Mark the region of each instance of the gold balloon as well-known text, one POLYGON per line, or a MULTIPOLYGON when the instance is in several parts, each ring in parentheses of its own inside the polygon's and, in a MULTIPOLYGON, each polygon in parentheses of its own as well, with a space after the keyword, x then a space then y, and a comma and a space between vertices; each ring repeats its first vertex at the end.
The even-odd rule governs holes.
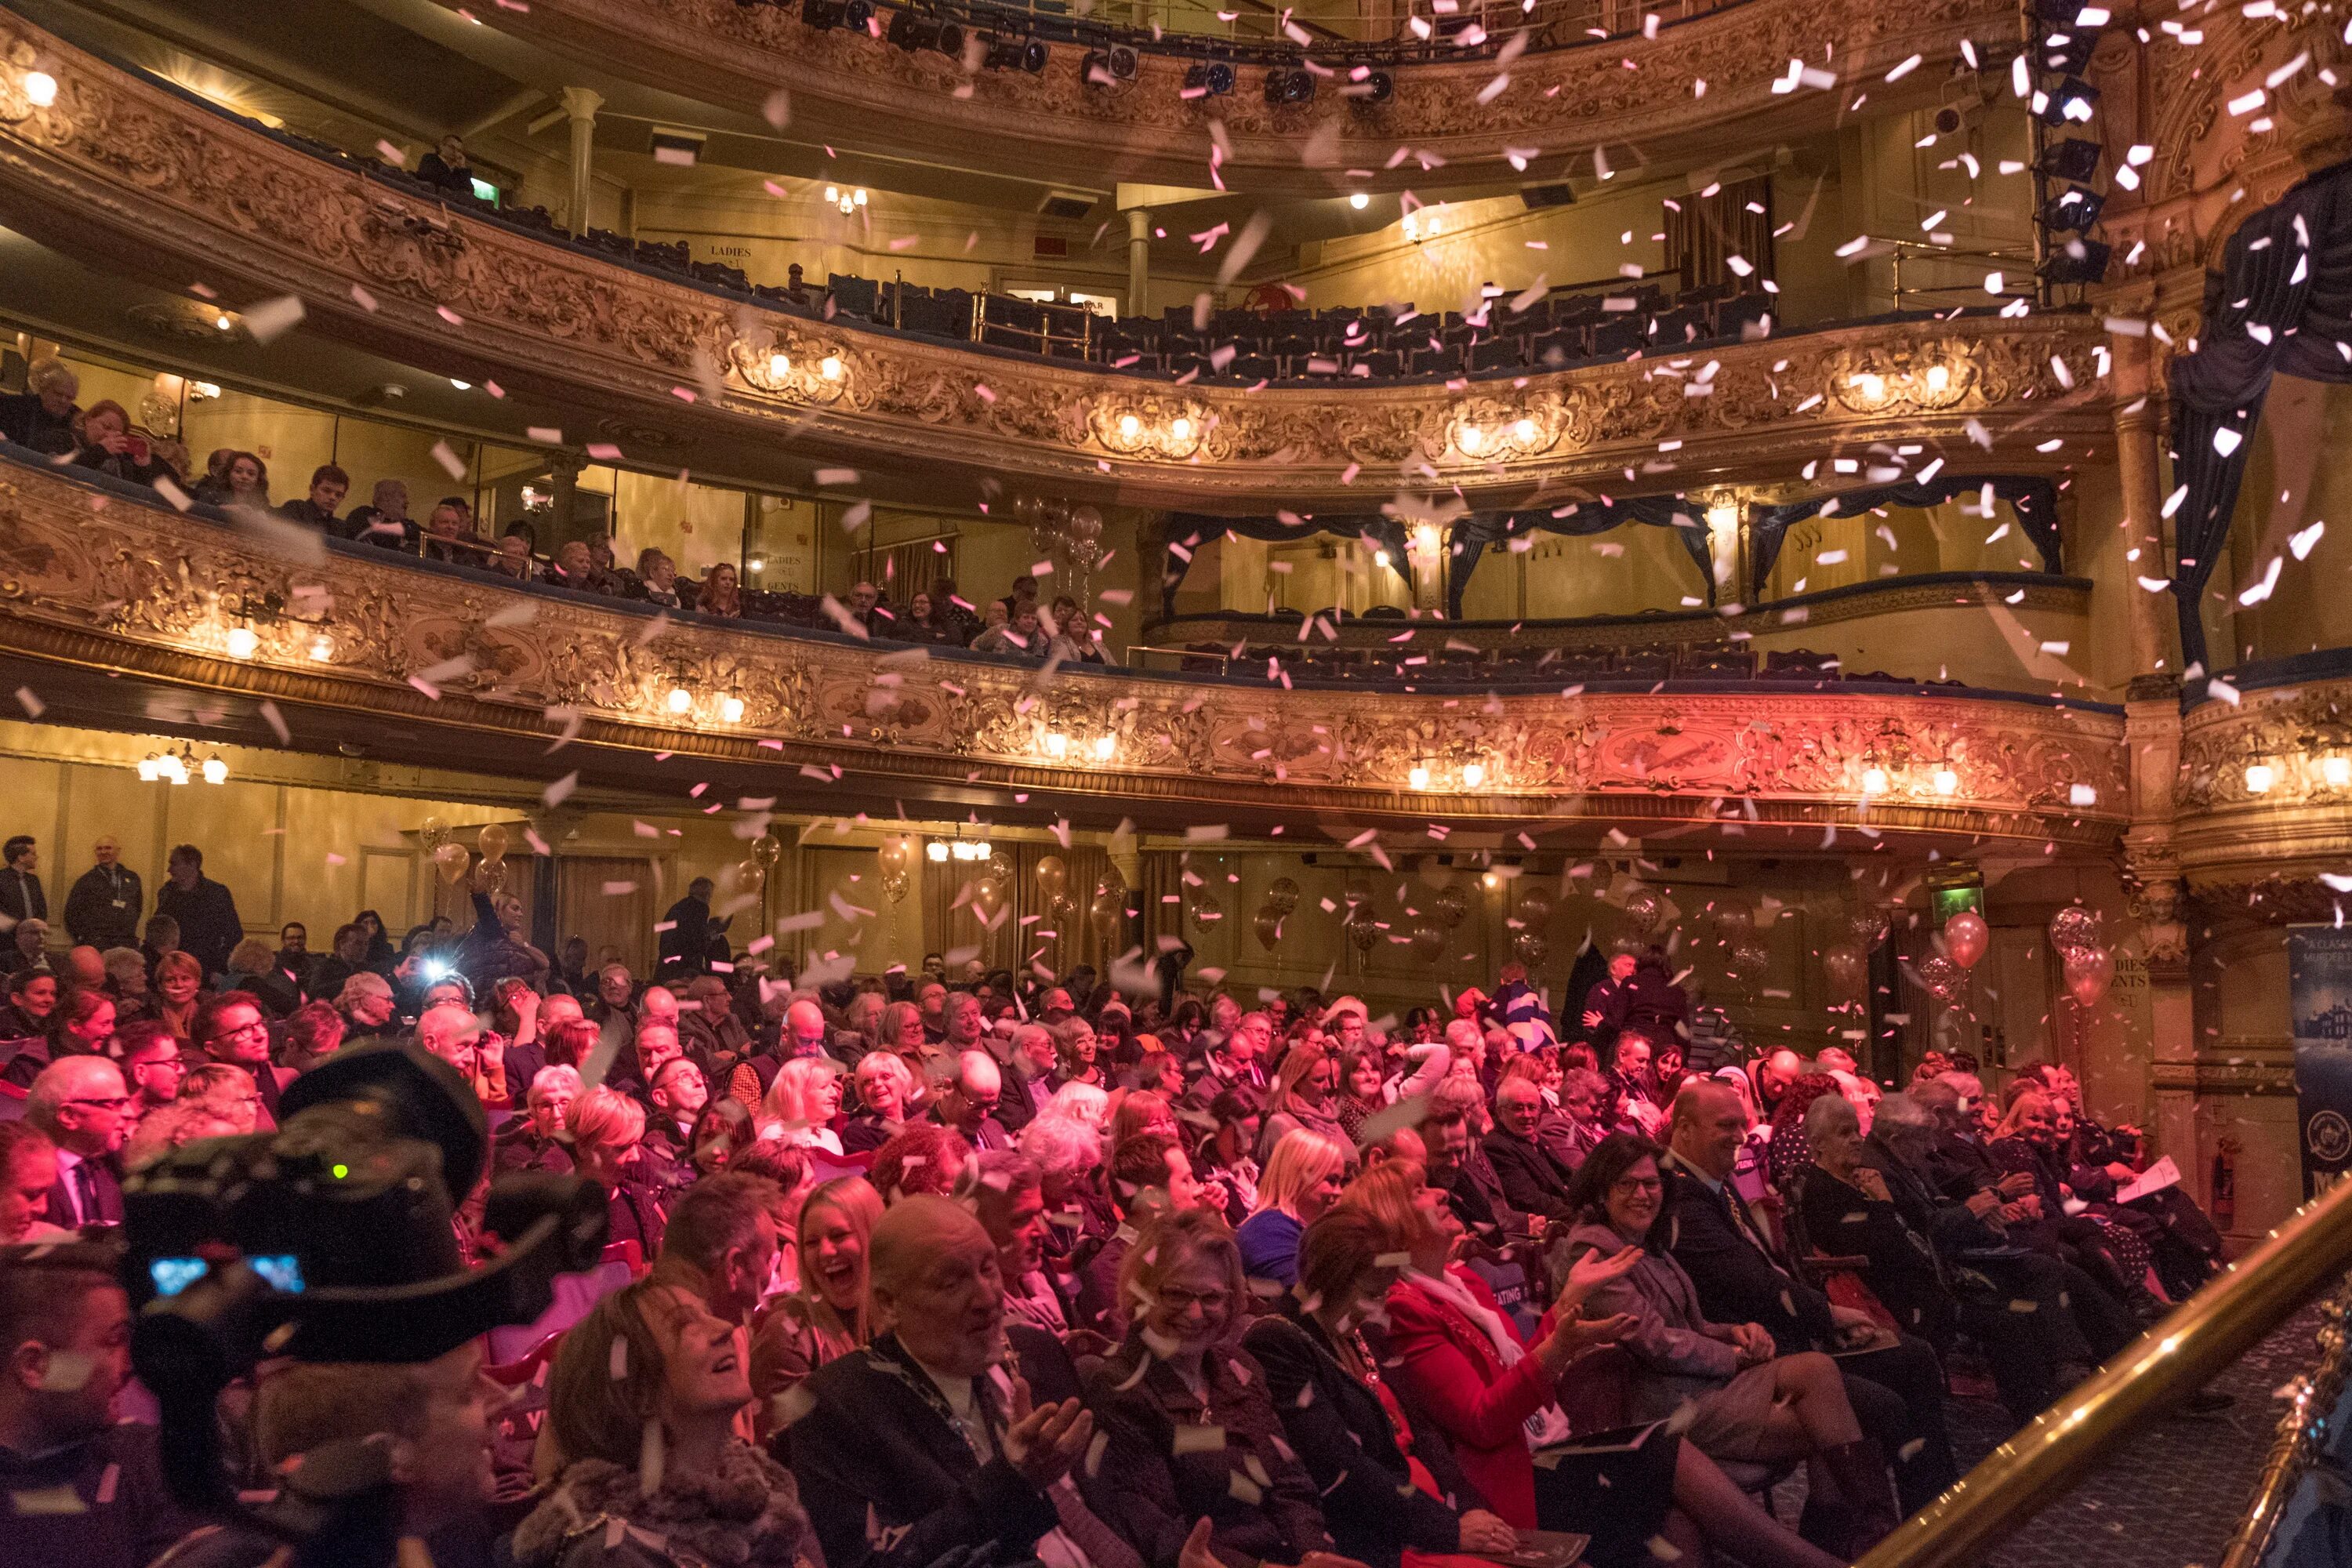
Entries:
POLYGON ((1057 856, 1049 855, 1040 859, 1034 867, 1034 878, 1048 907, 1059 899, 1067 886, 1067 870, 1065 862, 1057 856))
POLYGON ((985 921, 993 920, 1004 903, 1004 891, 1002 882, 992 876, 984 875, 975 879, 971 884, 971 909, 985 921))
POLYGON ((1410 943, 1411 950, 1415 957, 1425 963, 1433 963, 1442 955, 1445 943, 1445 931, 1436 924, 1423 923, 1415 927, 1411 935, 1410 943))
POLYGON ((1269 952, 1275 952, 1281 939, 1284 916, 1269 903, 1259 910, 1253 920, 1254 931, 1261 945, 1269 952))
POLYGON ((1466 916, 1468 904, 1460 889, 1450 885, 1439 890, 1431 902, 1431 910, 1442 926, 1449 931, 1458 927, 1466 916))
POLYGON ((767 870, 756 858, 747 858, 737 863, 731 872, 734 886, 739 892, 750 893, 761 890, 764 885, 767 870))
POLYGON ((429 851, 436 851, 448 837, 448 826, 438 816, 428 816, 419 824, 418 832, 420 840, 429 851))
POLYGON ((1286 876, 1276 879, 1268 886, 1265 903, 1282 915, 1286 916, 1295 911, 1302 895, 1299 886, 1293 879, 1286 876))
POLYGON ((493 823, 481 827, 477 842, 484 864, 495 866, 503 859, 509 848, 509 837, 508 829, 503 825, 493 823))
POLYGON ((894 837, 884 840, 877 851, 877 859, 885 876, 902 875, 912 868, 913 855, 911 845, 906 838, 894 837))
POLYGON ((1106 886, 1098 889, 1089 910, 1089 921, 1099 937, 1107 942, 1116 939, 1124 922, 1126 913, 1122 893, 1106 886))
POLYGON ((1864 952, 1853 943, 1842 942, 1826 948, 1822 954, 1823 970, 1833 989, 1842 998, 1853 999, 1861 996, 1867 981, 1869 962, 1864 952))
POLYGON ((773 867, 782 857, 784 847, 780 839, 772 833, 763 833, 752 841, 751 847, 753 858, 763 867, 773 867))
POLYGON ((1526 886, 1518 892, 1517 915, 1527 929, 1539 929, 1549 921, 1554 912, 1554 901, 1549 891, 1540 887, 1526 886))
POLYGON ((444 840, 433 850, 433 858, 444 880, 453 886, 467 874, 469 867, 469 856, 462 845, 444 840))

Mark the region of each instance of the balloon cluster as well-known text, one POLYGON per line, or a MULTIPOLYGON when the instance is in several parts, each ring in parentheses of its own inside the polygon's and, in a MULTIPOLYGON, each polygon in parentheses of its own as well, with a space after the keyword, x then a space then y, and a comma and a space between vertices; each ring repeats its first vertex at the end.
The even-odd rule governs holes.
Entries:
POLYGON ((1032 871, 1040 893, 1040 913, 1049 924, 1045 929, 1050 930, 1057 942, 1069 934, 1080 912, 1076 900, 1068 894, 1068 868, 1059 856, 1049 855, 1040 858, 1032 871))
POLYGON ((1040 552, 1066 562, 1070 573, 1060 585, 1083 605, 1087 601, 1091 573, 1103 558, 1104 519, 1098 510, 1090 505, 1026 496, 1016 498, 1013 504, 1013 520, 1030 527, 1033 544, 1040 552))
MULTIPOLYGON (((911 839, 903 836, 894 836, 884 840, 877 852, 881 885, 885 893, 894 903, 902 901, 911 887, 912 876, 918 863, 918 852, 911 839)), ((760 843, 769 842, 766 835, 753 846, 756 853, 760 843)))
POLYGON ((1284 923, 1296 908, 1301 897, 1301 890, 1294 879, 1283 876, 1268 885, 1265 896, 1253 920, 1253 929, 1262 947, 1268 952, 1275 952, 1283 935, 1284 923))
POLYGON ((2079 905, 2072 905, 2056 911, 2048 925, 2049 937, 2061 958, 2063 984, 2078 1005, 2087 1007, 2096 1005, 2106 994, 2116 974, 2112 952, 2104 941, 2100 915, 2079 905))

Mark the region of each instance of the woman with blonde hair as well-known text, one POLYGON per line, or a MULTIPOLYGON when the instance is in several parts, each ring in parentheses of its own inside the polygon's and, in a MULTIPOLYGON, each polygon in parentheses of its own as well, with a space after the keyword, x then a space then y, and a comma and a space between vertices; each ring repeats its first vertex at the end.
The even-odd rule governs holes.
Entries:
POLYGON ((798 1281, 793 1290, 767 1303, 753 1318, 751 1332, 751 1384, 756 1398, 755 1422, 763 1438, 783 1425, 776 1401, 817 1368, 867 1343, 873 1335, 867 1315, 870 1237, 885 1205, 877 1190, 862 1177, 845 1176, 824 1183, 809 1193, 801 1207, 796 1229, 798 1281))
POLYGON ((853 1082, 860 1108, 849 1120, 841 1138, 845 1152, 854 1153, 878 1148, 905 1127, 914 1089, 913 1074, 901 1057, 879 1047, 864 1054, 854 1071, 853 1082))
POLYGON ((845 1152, 841 1140, 830 1124, 839 1110, 842 1096, 837 1066, 829 1058, 814 1057, 788 1060, 779 1069, 762 1104, 762 1136, 771 1135, 768 1124, 776 1124, 776 1134, 793 1145, 822 1149, 836 1156, 845 1152))
POLYGON ((1319 1042, 1303 1041, 1292 1047, 1281 1060, 1263 1113, 1257 1149, 1261 1162, 1269 1159, 1272 1150, 1290 1132, 1303 1128, 1339 1141, 1349 1138, 1336 1108, 1339 1086, 1339 1062, 1319 1042))
POLYGON ((657 1255, 666 1219, 659 1194, 641 1153, 647 1115, 643 1105, 629 1095, 599 1085, 575 1099, 565 1117, 576 1174, 605 1189, 608 1199, 608 1245, 636 1244, 642 1263, 650 1264, 657 1255))
POLYGON ((152 1016, 167 1026, 184 1047, 191 1043, 194 1020, 205 979, 202 962, 184 951, 174 950, 163 955, 155 969, 156 999, 152 1016))
POLYGON ((1235 1233, 1245 1273, 1251 1280, 1274 1280, 1286 1289, 1297 1283, 1297 1252, 1303 1231, 1338 1199, 1351 1156, 1351 1145, 1324 1133, 1299 1126, 1280 1139, 1275 1145, 1256 1185, 1255 1208, 1235 1233))

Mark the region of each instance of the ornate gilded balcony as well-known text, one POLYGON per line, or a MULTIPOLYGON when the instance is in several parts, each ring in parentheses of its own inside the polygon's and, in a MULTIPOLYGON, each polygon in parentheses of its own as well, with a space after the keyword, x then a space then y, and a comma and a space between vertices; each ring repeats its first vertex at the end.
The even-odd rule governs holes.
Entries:
POLYGON ((960 803, 980 787, 1041 792, 1034 812, 1114 820, 1128 815, 1287 830, 1319 842, 1385 828, 1429 844, 1433 823, 1489 842, 1519 831, 1583 842, 1612 828, 1654 839, 1691 830, 1818 844, 1827 829, 1940 844, 2109 845, 2122 822, 2122 718, 2112 709, 2007 693, 1690 691, 1499 694, 1489 699, 1073 668, 1055 673, 963 654, 932 655, 748 621, 656 620, 651 607, 535 589, 366 547, 173 510, 151 493, 25 462, 0 465, 0 637, 11 675, 61 721, 115 726, 191 707, 190 690, 257 733, 283 723, 358 755, 545 773, 551 742, 585 778, 644 783, 658 754, 675 754, 719 789, 824 811, 876 810, 890 799, 960 803), (155 694, 126 703, 124 679, 155 694))
POLYGON ((233 310, 296 294, 307 331, 327 333, 417 367, 500 388, 520 425, 619 432, 623 455, 698 447, 698 467, 748 480, 803 485, 822 468, 850 465, 877 483, 989 479, 1063 494, 1219 510, 1369 506, 1402 484, 1527 500, 1622 486, 1629 468, 1654 488, 1786 478, 1792 449, 1860 448, 1873 442, 1937 444, 1998 472, 2055 473, 2108 434, 2103 330, 2087 314, 1878 323, 1506 379, 1303 386, 1185 385, 815 320, 644 271, 499 221, 454 213, 81 52, 10 16, 0 21, 0 219, 71 256, 184 290, 199 279, 233 310))
POLYGON ((2241 667, 2215 679, 2193 683, 2181 727, 2179 769, 2173 796, 2183 825, 2176 835, 2176 851, 2192 890, 2221 905, 2270 921, 2329 921, 2352 893, 2322 879, 2340 873, 2352 855, 2352 662, 2341 649, 2241 667))
MULTIPOLYGON (((1707 158, 1730 142, 1764 146, 1832 127, 1858 89, 1880 104, 1931 100, 1966 37, 1987 52, 2015 45, 2017 9, 2002 0, 1937 0, 1914 6, 1874 0, 1744 0, 1642 34, 1643 7, 1627 5, 1612 21, 1625 35, 1594 41, 1574 28, 1577 47, 1535 48, 1499 67, 1491 52, 1395 66, 1393 97, 1375 106, 1343 97, 1344 79, 1328 79, 1307 104, 1268 105, 1251 68, 1229 96, 1185 98, 1186 55, 1143 51, 1132 79, 1090 84, 1083 71, 1084 45, 1055 45, 1044 72, 976 71, 940 53, 904 51, 852 29, 814 30, 787 9, 715 0, 533 0, 528 7, 482 4, 467 9, 485 24, 691 99, 721 100, 757 115, 780 89, 789 92, 797 127, 853 137, 858 146, 957 166, 984 157, 988 168, 1067 182, 1076 160, 1092 177, 1193 187, 1210 184, 1213 133, 1223 137, 1218 168, 1234 187, 1267 195, 1329 195, 1341 170, 1366 170, 1368 184, 1390 189, 1437 180, 1517 184, 1525 168, 1590 159, 1597 144, 1636 141, 1648 159, 1707 158), (1793 77, 1790 62, 1801 58, 1835 77, 1828 87, 1793 77), (1915 54, 1924 62, 1889 82, 1885 76, 1915 54), (1391 167, 1400 146, 1423 154, 1391 167)), ((1364 51, 1333 47, 1334 61, 1364 51)))

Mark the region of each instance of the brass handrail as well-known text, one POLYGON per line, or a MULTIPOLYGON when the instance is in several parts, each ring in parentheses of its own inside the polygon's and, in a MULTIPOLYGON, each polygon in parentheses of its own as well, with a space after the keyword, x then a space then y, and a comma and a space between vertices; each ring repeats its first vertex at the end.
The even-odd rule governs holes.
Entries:
POLYGON ((2344 1272, 2352 1255, 2352 1182, 2346 1182, 2307 1205, 2261 1245, 2137 1340, 2108 1365, 1999 1447, 1932 1504, 1922 1510, 1862 1559, 1855 1568, 1958 1568, 1980 1562, 1987 1551, 2073 1487, 2113 1443, 2138 1430, 2172 1399, 2203 1386, 2344 1272))
POLYGON ((2274 1537, 2308 1470, 2325 1447, 2328 1426, 2352 1373, 2352 1280, 2347 1280, 2328 1300, 2315 1338, 2321 1360, 2311 1373, 2295 1377, 2283 1392, 2284 1406, 2249 1508, 2222 1558, 2221 1568, 2256 1568, 2268 1555, 2274 1537))

